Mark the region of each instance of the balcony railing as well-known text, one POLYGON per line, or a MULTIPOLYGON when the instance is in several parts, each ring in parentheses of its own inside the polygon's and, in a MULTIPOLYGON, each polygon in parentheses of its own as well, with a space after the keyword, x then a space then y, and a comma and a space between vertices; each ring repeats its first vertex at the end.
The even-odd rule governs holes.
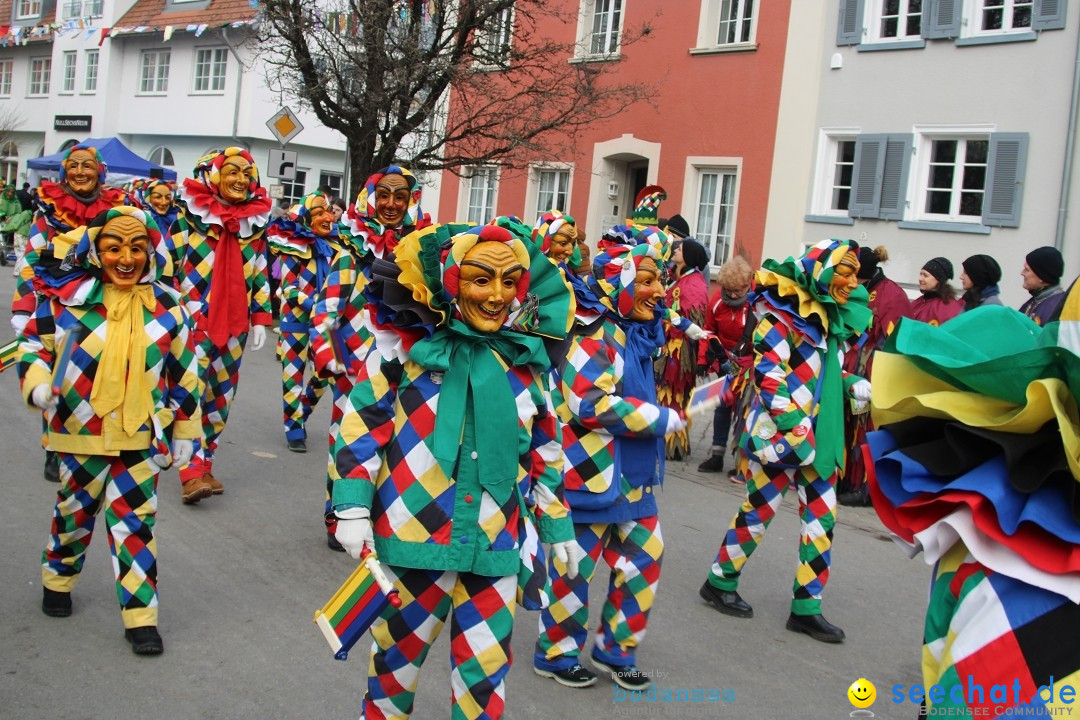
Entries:
POLYGON ((65 20, 79 18, 98 18, 102 16, 103 12, 103 0, 69 0, 64 3, 62 17, 65 20))

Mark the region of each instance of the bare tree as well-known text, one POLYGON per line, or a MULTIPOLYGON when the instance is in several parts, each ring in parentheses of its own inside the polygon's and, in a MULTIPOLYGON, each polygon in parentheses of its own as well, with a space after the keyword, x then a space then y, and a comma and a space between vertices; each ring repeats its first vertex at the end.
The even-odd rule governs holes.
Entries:
MULTIPOLYGON (((351 184, 354 189, 374 170, 397 161, 415 170, 449 170, 460 174, 465 167, 496 163, 505 168, 523 168, 528 158, 566 156, 553 148, 572 148, 580 129, 612 117, 650 94, 651 87, 639 78, 616 78, 617 62, 568 62, 575 54, 576 3, 543 0, 263 0, 259 47, 271 88, 311 109, 323 124, 343 134, 348 141, 351 184), (539 36, 536 24, 543 19, 556 19, 571 37, 566 39, 539 36)), ((622 51, 651 32, 648 23, 623 28, 618 43, 622 51)))

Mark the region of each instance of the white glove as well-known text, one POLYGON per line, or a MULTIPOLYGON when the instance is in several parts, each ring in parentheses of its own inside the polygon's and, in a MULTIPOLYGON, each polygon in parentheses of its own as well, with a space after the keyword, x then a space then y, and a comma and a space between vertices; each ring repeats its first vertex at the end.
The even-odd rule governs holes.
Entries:
POLYGON ((42 410, 49 410, 55 407, 58 402, 58 396, 53 394, 51 386, 43 382, 32 389, 31 394, 31 403, 42 410))
POLYGON ((317 334, 324 335, 328 333, 334 326, 334 321, 328 316, 321 321, 315 328, 317 334))
POLYGON ((869 401, 854 400, 853 407, 853 412, 856 414, 860 414, 866 412, 869 406, 869 401))
POLYGON ((853 399, 863 402, 869 402, 871 399, 871 384, 868 380, 862 379, 852 385, 851 390, 851 395, 853 399))
POLYGON ((20 313, 11 315, 10 322, 15 334, 19 335, 23 334, 30 317, 28 314, 20 313))
POLYGON ((189 439, 178 439, 173 439, 172 448, 172 464, 176 466, 181 466, 186 464, 190 461, 193 454, 193 440, 189 439))
POLYGON ((564 541, 550 544, 552 551, 556 559, 566 567, 566 575, 568 579, 573 579, 577 577, 579 573, 579 562, 580 548, 575 541, 564 541))
POLYGON ((691 323, 689 327, 683 333, 691 340, 697 341, 705 339, 713 335, 713 333, 703 329, 699 326, 697 324, 691 323))
POLYGON ((345 373, 345 370, 337 360, 332 358, 327 361, 326 368, 327 371, 336 375, 340 375, 345 373))
POLYGON ((353 559, 359 560, 365 548, 371 552, 375 550, 372 530, 368 508, 352 508, 335 513, 338 517, 335 533, 335 537, 353 559))
POLYGON ((673 411, 669 413, 668 422, 668 426, 665 431, 665 435, 679 432, 687 427, 687 420, 679 416, 676 412, 673 411))
POLYGON ((251 333, 251 349, 256 351, 262 348, 265 343, 266 337, 266 327, 261 325, 252 326, 251 333))

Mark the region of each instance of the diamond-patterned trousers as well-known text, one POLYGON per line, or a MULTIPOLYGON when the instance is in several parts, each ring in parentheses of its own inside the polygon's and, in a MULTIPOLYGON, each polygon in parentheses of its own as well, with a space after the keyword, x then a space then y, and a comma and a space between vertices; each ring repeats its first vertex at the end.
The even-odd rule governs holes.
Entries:
POLYGON ((54 508, 49 541, 42 555, 42 583, 49 590, 68 592, 75 586, 94 532, 96 516, 103 505, 119 602, 125 629, 156 624, 158 613, 156 543, 153 532, 157 506, 156 485, 159 467, 151 461, 149 451, 124 451, 117 457, 59 453, 60 486, 54 508))
POLYGON ((733 591, 737 588, 742 567, 760 544, 784 497, 793 482, 797 485, 801 523, 799 562, 793 587, 792 613, 799 615, 821 614, 820 599, 830 571, 832 538, 836 517, 836 473, 827 478, 821 478, 812 466, 788 469, 764 467, 750 459, 748 470, 747 497, 732 521, 720 547, 709 577, 710 585, 725 591, 733 591))
POLYGON ((213 459, 219 438, 224 429, 231 405, 236 395, 242 358, 248 333, 243 333, 229 339, 225 347, 216 347, 208 337, 196 346, 196 356, 199 367, 203 438, 194 440, 194 450, 191 462, 178 469, 181 482, 212 472, 213 459))
POLYGON ((541 669, 557 671, 577 664, 587 639, 589 614, 589 586, 601 555, 612 570, 607 596, 596 632, 593 656, 611 666, 622 667, 635 664, 636 650, 645 635, 648 618, 658 587, 664 546, 657 515, 615 523, 575 524, 576 540, 584 557, 579 562, 579 575, 571 580, 565 576, 565 566, 552 558, 548 566, 552 587, 550 606, 541 612, 533 665, 541 669))
MULTIPOLYGON (((408 569, 384 566, 390 579, 398 589, 403 603, 400 609, 389 607, 371 628, 373 640, 367 688, 362 718, 369 720, 403 720, 411 715, 421 667, 432 644, 438 636, 449 613, 451 617, 451 719, 456 720, 494 720, 503 716, 505 701, 505 682, 512 658, 510 645, 513 626, 517 576, 491 577, 465 572, 408 569)), ((426 718, 441 714, 429 709, 424 714, 426 718)))
POLYGON ((328 379, 319 377, 312 372, 306 384, 304 380, 305 370, 309 364, 309 332, 290 332, 282 331, 278 337, 277 350, 282 366, 282 383, 283 419, 286 440, 306 439, 305 423, 329 383, 328 379))

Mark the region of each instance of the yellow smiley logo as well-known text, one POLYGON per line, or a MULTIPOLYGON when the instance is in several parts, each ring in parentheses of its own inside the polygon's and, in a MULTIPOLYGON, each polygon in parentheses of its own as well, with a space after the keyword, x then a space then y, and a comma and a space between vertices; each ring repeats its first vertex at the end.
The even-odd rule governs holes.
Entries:
POLYGON ((876 688, 872 683, 864 678, 860 678, 849 686, 848 693, 849 700, 854 707, 862 709, 870 707, 876 699, 876 688))

